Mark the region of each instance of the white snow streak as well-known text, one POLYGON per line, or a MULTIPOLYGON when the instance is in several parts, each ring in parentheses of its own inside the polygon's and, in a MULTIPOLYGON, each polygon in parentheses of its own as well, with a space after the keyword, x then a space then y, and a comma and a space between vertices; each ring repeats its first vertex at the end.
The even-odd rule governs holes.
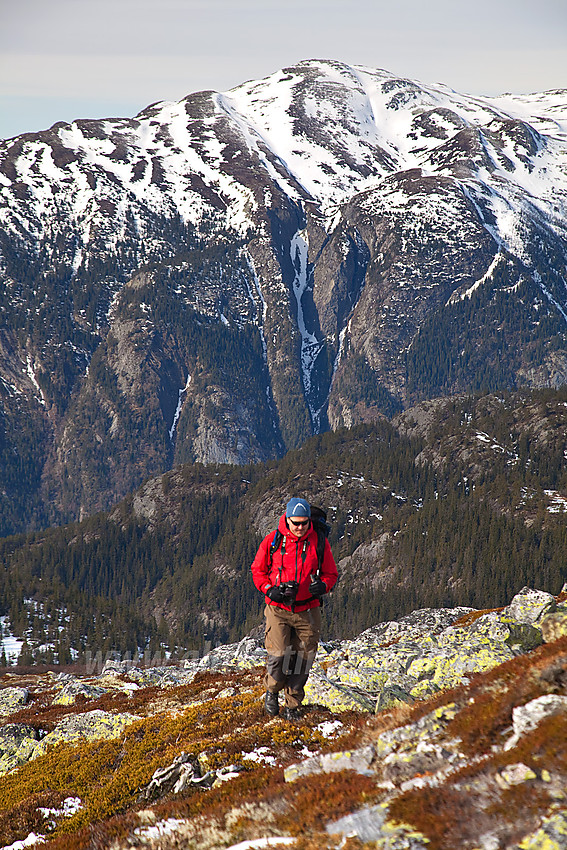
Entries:
POLYGON ((186 383, 184 387, 179 389, 178 398, 178 402, 171 427, 169 433, 170 440, 173 440, 174 435, 179 417, 181 412, 183 401, 183 397, 189 387, 191 380, 191 375, 188 375, 186 383))
POLYGON ((306 231, 297 231, 291 240, 290 253, 295 275, 292 286, 297 304, 297 319, 301 340, 301 367, 303 384, 307 401, 315 432, 318 433, 320 426, 320 411, 315 409, 309 399, 312 389, 312 374, 315 363, 323 345, 307 328, 304 315, 302 299, 309 285, 308 274, 308 239, 306 231))
POLYGON ((46 401, 43 393, 35 375, 33 368, 33 364, 31 356, 27 354, 26 372, 31 382, 36 390, 39 397, 38 400, 42 405, 42 406, 46 407, 46 401))
POLYGON ((446 304, 453 304, 460 300, 462 301, 466 298, 471 298, 472 294, 488 280, 489 280, 497 267, 499 262, 503 255, 500 251, 494 255, 494 257, 490 265, 482 277, 477 280, 473 285, 460 295, 453 293, 446 304))

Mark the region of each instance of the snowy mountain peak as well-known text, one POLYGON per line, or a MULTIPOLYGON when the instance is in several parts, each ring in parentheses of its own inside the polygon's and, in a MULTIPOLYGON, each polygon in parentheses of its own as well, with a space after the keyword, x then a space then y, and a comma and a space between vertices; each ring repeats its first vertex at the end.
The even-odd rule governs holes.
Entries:
POLYGON ((132 119, 81 121, 7 141, 1 145, 4 205, 2 224, 42 236, 46 218, 58 211, 61 198, 85 245, 90 240, 91 224, 103 198, 113 207, 123 237, 125 210, 148 205, 156 214, 177 215, 196 224, 206 210, 202 188, 226 209, 227 225, 245 230, 255 218, 258 200, 246 185, 245 171, 253 169, 291 198, 315 200, 327 214, 359 192, 375 187, 390 175, 419 167, 425 175, 480 179, 490 191, 517 209, 517 185, 547 215, 558 209, 564 215, 567 154, 567 107, 561 91, 538 95, 491 98, 466 97, 443 86, 427 86, 377 70, 326 60, 310 60, 280 71, 263 80, 248 82, 224 93, 200 92, 177 103, 156 103, 132 119), (117 187, 124 187, 126 196, 112 202, 117 187), (26 223, 22 208, 33 215, 26 223))
MULTIPOLYGON (((314 58, 224 92, 201 91, 176 102, 153 103, 133 118, 76 121, 0 142, 0 309, 6 330, 0 330, 0 392, 8 444, 20 447, 23 421, 33 423, 29 471, 38 500, 57 492, 58 518, 105 507, 147 477, 184 460, 239 463, 264 459, 300 444, 313 433, 394 413, 420 399, 474 390, 567 384, 567 97, 565 91, 479 98, 358 65, 314 58)), ((21 476, 16 447, 0 501, 21 476)))

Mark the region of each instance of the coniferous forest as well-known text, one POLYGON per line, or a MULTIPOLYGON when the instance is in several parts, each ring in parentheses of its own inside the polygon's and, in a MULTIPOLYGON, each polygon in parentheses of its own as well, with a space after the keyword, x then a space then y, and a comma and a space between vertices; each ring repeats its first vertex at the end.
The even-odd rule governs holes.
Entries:
POLYGON ((219 643, 237 641, 261 624, 262 599, 251 581, 250 565, 262 537, 274 528, 289 496, 302 495, 326 508, 332 528, 330 540, 340 570, 339 584, 324 602, 324 639, 347 638, 382 620, 395 619, 415 609, 463 605, 490 609, 504 604, 526 584, 557 594, 567 579, 567 389, 458 397, 425 403, 396 417, 315 437, 277 461, 247 466, 186 464, 148 482, 108 513, 96 514, 80 523, 0 540, 0 615, 5 629, 25 640, 19 662, 70 663, 101 652, 181 658, 219 643))

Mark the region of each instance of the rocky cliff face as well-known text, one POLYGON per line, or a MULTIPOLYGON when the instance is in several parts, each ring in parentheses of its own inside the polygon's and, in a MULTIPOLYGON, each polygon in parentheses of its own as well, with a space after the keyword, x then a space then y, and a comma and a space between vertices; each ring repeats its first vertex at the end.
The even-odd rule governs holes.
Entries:
POLYGON ((187 659, 182 667, 162 666, 163 659, 144 657, 133 659, 91 658, 86 674, 55 673, 5 677, 0 695, 0 837, 5 846, 86 847, 132 848, 264 848, 280 845, 301 848, 363 847, 450 850, 564 848, 567 823, 567 694, 567 612, 565 591, 559 597, 525 588, 505 608, 490 612, 467 609, 419 610, 398 621, 378 624, 353 640, 320 647, 300 722, 294 723, 262 714, 264 652, 258 640, 250 636, 231 646, 217 647, 201 658, 187 659))
POLYGON ((132 119, 80 121, 8 140, 0 145, 0 266, 3 327, 0 340, 2 431, 7 458, 3 485, 6 528, 80 516, 110 504, 148 476, 186 459, 243 463, 276 455, 322 430, 393 414, 418 400, 466 390, 523 386, 560 386, 566 382, 566 111, 564 91, 521 97, 469 98, 441 86, 424 86, 383 72, 330 61, 309 61, 225 93, 201 92, 176 103, 155 104, 132 119))

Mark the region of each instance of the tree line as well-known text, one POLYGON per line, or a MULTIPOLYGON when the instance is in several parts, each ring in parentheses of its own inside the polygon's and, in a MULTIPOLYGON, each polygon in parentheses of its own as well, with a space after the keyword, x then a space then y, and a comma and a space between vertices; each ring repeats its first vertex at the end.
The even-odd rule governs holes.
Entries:
POLYGON ((549 512, 550 490, 567 495, 567 392, 550 390, 508 396, 496 402, 485 396, 443 402, 427 436, 409 436, 386 420, 317 436, 277 461, 245 467, 184 465, 160 477, 160 505, 149 519, 136 514, 131 496, 110 514, 98 514, 78 524, 0 540, 0 610, 15 634, 26 638, 25 658, 37 661, 67 661, 90 651, 142 652, 151 648, 179 657, 189 650, 201 651, 205 645, 236 641, 261 623, 262 599, 251 582, 250 565, 269 520, 273 525, 288 496, 299 493, 329 509, 332 526, 330 541, 342 574, 336 589, 325 601, 325 635, 330 639, 351 637, 379 621, 397 618, 418 608, 464 605, 481 608, 502 606, 525 584, 558 593, 567 578, 564 557, 567 546, 566 514, 549 512), (469 448, 466 465, 450 453, 477 431, 487 432, 510 449, 472 457, 469 448), (356 569, 358 547, 373 540, 382 541, 380 553, 362 576, 356 569), (389 577, 377 585, 376 574, 389 577), (257 519, 264 512, 263 530, 257 519))

